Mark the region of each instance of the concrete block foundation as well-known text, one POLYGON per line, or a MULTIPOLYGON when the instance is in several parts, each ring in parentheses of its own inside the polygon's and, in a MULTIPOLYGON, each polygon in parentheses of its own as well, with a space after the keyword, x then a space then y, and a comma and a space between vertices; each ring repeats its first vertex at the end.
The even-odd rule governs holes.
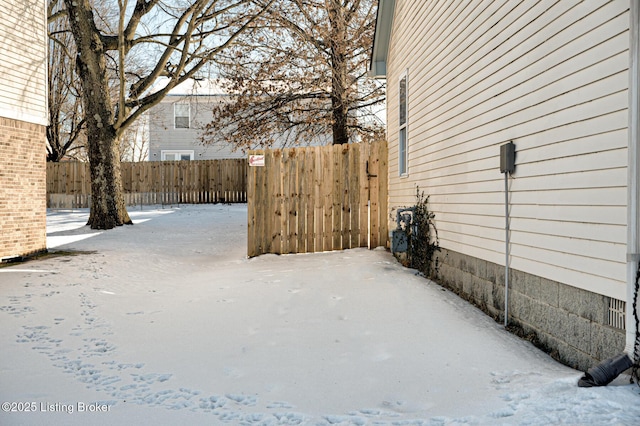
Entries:
MULTIPOLYGON (((608 297, 520 271, 511 269, 509 295, 509 329, 519 335, 530 340, 559 361, 580 371, 584 371, 604 360, 622 352, 625 345, 625 331, 607 325, 608 297)), ((439 267, 435 281, 477 306, 497 321, 504 322, 504 266, 445 249, 436 254, 439 267)))

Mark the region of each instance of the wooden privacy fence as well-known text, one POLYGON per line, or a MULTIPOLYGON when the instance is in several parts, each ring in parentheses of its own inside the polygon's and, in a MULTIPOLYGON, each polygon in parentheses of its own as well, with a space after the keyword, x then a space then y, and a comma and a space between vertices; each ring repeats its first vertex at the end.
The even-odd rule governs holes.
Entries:
MULTIPOLYGON (((247 202, 247 159, 226 159, 220 160, 176 161, 121 163, 121 169, 126 205, 159 204, 237 202, 247 202)), ((74 162, 62 162, 58 163, 47 163, 47 206, 51 208, 76 208, 89 207, 91 188, 89 167, 88 163, 74 162)))
POLYGON ((387 246, 388 238, 387 203, 387 142, 378 142, 371 144, 355 144, 275 150, 260 150, 250 151, 248 177, 248 257, 266 253, 287 254, 338 250, 359 247, 387 246), (263 155, 264 165, 254 167, 250 164, 262 164, 256 155, 263 155))

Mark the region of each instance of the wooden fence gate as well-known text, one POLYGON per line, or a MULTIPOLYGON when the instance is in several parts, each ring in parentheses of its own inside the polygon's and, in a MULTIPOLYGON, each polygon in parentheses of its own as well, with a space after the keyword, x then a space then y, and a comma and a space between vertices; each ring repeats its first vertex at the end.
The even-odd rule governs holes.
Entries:
POLYGON ((368 144, 353 144, 316 147, 250 151, 247 182, 248 222, 248 257, 267 253, 284 254, 339 250, 358 247, 371 247, 386 246, 388 241, 387 198, 387 146, 385 141, 368 144))

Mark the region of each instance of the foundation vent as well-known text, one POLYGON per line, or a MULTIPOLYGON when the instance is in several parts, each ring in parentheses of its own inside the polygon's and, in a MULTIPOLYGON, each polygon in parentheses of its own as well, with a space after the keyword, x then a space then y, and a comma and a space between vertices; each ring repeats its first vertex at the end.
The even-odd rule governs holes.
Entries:
POLYGON ((609 298, 608 321, 607 325, 616 328, 624 330, 625 328, 625 316, 626 304, 624 301, 612 298, 609 298))

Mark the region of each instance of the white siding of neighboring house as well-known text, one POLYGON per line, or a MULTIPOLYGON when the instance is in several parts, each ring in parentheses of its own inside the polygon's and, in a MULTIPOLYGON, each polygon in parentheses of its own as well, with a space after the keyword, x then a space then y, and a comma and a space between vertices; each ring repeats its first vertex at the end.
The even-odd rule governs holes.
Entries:
POLYGON ((629 0, 603 1, 595 0, 529 1, 491 0, 479 1, 456 0, 433 2, 397 0, 389 51, 387 77, 390 192, 390 209, 415 204, 416 185, 430 197, 442 247, 499 264, 504 263, 504 176, 499 171, 499 146, 512 140, 516 146, 516 172, 509 181, 511 196, 511 268, 619 299, 625 300, 626 200, 629 0), (408 177, 398 177, 398 80, 405 71, 408 76, 408 177))
POLYGON ((162 150, 194 151, 194 160, 237 158, 243 158, 247 155, 239 150, 234 151, 230 145, 220 142, 205 145, 200 142, 201 127, 210 121, 212 115, 211 111, 214 104, 218 102, 223 97, 212 95, 195 96, 177 95, 168 95, 156 106, 151 109, 149 115, 149 134, 150 138, 149 157, 150 161, 160 161, 162 150), (175 103, 190 103, 190 128, 175 128, 174 121, 174 107, 175 103))
POLYGON ((45 2, 41 0, 26 0, 18 2, 11 0, 0 0, 0 9, 2 13, 0 24, 0 117, 8 118, 35 124, 46 125, 48 120, 46 80, 47 76, 46 53, 47 46, 43 43, 33 43, 33 40, 44 40, 46 32, 45 21, 45 2), (35 22, 41 24, 35 26, 31 24, 35 22))

